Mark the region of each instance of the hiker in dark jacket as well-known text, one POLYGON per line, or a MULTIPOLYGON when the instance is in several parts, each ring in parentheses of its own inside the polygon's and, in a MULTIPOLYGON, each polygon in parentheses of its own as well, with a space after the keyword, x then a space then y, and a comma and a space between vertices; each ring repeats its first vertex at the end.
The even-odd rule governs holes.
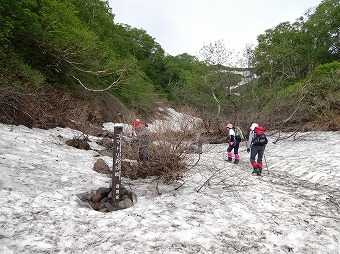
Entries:
POLYGON ((263 163, 262 165, 262 160, 266 146, 266 145, 268 141, 266 137, 264 136, 265 141, 258 141, 256 137, 262 134, 264 134, 264 128, 259 126, 257 123, 253 123, 250 128, 250 132, 249 137, 247 144, 247 150, 248 154, 250 151, 250 161, 253 168, 253 172, 251 173, 255 173, 259 176, 261 175, 262 171, 263 163), (257 159, 256 161, 256 157, 257 155, 257 159))
POLYGON ((227 151, 227 157, 228 162, 232 162, 232 150, 234 150, 234 155, 235 157, 234 164, 238 164, 239 160, 239 153, 238 155, 239 144, 240 142, 236 140, 236 137, 235 132, 231 123, 229 123, 228 125, 227 123, 228 137, 228 143, 229 145, 227 151))
POLYGON ((139 118, 138 120, 137 118, 132 124, 133 135, 135 136, 137 141, 138 141, 138 147, 139 161, 144 162, 148 161, 149 159, 148 148, 150 143, 150 139, 149 132, 147 128, 147 124, 145 123, 140 122, 139 118))

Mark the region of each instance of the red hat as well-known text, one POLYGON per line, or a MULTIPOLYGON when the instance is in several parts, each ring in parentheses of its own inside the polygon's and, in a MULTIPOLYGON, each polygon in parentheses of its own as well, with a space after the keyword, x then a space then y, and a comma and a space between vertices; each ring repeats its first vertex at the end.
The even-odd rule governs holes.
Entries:
POLYGON ((136 120, 132 122, 132 127, 134 128, 138 128, 141 124, 140 120, 138 119, 136 119, 136 120))
POLYGON ((228 123, 226 127, 230 129, 234 127, 233 126, 230 122, 229 125, 228 123))

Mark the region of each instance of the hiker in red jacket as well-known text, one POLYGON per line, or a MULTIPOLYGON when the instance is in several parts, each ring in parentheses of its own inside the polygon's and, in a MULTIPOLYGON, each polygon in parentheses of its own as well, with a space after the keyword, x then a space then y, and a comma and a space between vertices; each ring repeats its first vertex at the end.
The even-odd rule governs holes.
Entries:
POLYGON ((250 161, 253 168, 253 172, 251 173, 255 173, 259 176, 261 176, 263 163, 262 165, 262 160, 264 153, 266 145, 268 142, 268 140, 264 132, 264 127, 262 127, 255 123, 253 123, 250 128, 251 132, 250 130, 249 139, 247 145, 247 150, 248 154, 250 151, 250 161), (257 155, 257 160, 255 159, 256 157, 257 155))

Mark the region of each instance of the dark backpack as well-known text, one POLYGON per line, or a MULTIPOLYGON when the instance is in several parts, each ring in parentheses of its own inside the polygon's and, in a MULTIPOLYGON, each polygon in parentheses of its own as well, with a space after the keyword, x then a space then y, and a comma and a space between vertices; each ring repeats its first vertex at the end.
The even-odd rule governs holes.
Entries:
POLYGON ((262 146, 267 144, 268 142, 268 140, 265 133, 264 132, 264 127, 258 126, 259 127, 255 127, 254 131, 254 135, 252 143, 253 145, 257 145, 262 146))
POLYGON ((232 129, 234 129, 235 135, 235 140, 239 142, 243 141, 244 139, 244 137, 241 129, 237 126, 236 126, 232 129))

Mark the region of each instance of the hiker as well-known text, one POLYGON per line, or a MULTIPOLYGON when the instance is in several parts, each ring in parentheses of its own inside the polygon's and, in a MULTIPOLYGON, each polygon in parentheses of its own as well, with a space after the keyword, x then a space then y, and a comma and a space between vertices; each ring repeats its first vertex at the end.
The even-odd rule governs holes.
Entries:
POLYGON ((150 139, 149 132, 147 128, 148 127, 146 123, 142 123, 139 119, 136 119, 136 120, 132 122, 132 134, 136 137, 135 140, 138 141, 138 147, 139 161, 145 162, 149 160, 148 149, 148 147, 150 143, 150 139))
POLYGON ((229 145, 227 151, 227 157, 228 162, 232 162, 232 150, 234 150, 234 158, 235 156, 234 164, 238 164, 239 160, 239 156, 238 152, 240 141, 236 140, 236 138, 235 129, 234 129, 232 124, 230 123, 226 125, 228 132, 228 143, 229 145))
POLYGON ((259 126, 257 123, 253 123, 250 127, 250 131, 249 138, 247 144, 247 150, 248 154, 250 151, 250 161, 253 168, 253 170, 252 174, 255 173, 259 176, 261 176, 263 163, 262 165, 262 160, 264 153, 266 145, 268 141, 264 133, 264 127, 259 126), (257 160, 256 158, 257 155, 257 160))
POLYGON ((191 144, 191 148, 192 152, 200 154, 202 154, 203 138, 203 134, 204 132, 197 131, 195 137, 195 139, 192 145, 191 144))
POLYGON ((133 121, 132 124, 132 131, 130 137, 137 137, 136 129, 138 128, 141 123, 140 119, 137 119, 133 121))

